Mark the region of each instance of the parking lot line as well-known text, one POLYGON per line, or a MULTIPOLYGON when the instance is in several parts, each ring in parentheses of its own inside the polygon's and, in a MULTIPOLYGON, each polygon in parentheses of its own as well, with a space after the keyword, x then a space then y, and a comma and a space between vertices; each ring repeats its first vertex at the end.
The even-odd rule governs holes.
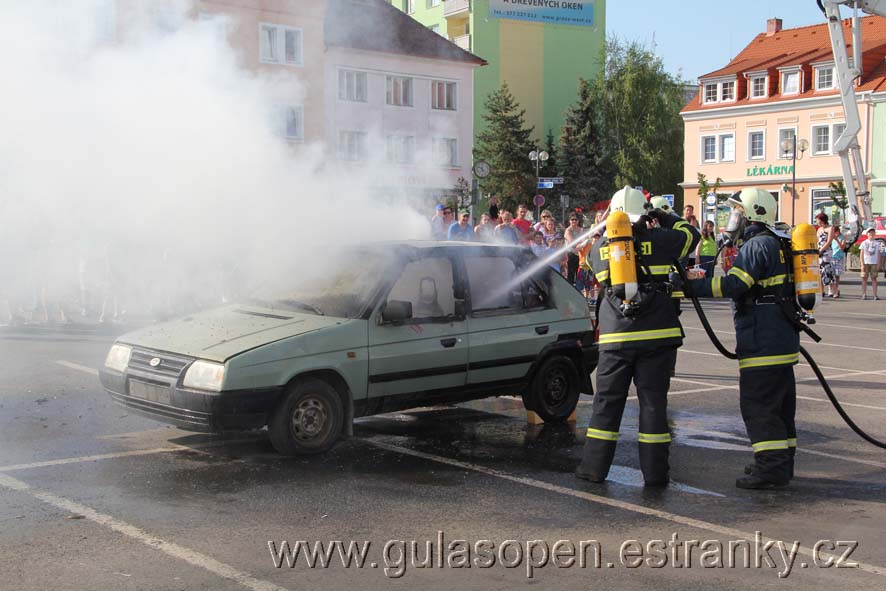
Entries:
POLYGON ((0 466, 0 474, 7 472, 65 465, 120 458, 141 456, 184 451, 190 449, 184 446, 170 446, 150 449, 85 456, 58 459, 22 464, 17 464, 4 466, 0 466))
POLYGON ((95 376, 98 376, 99 374, 98 370, 85 366, 75 363, 64 360, 56 360, 57 364, 67 368, 75 370, 95 376))
MULTIPOLYGON (((712 532, 726 536, 732 539, 742 539, 752 541, 757 538, 754 534, 713 523, 615 499, 530 478, 511 474, 483 466, 376 441, 366 440, 369 444, 381 449, 467 470, 536 488, 647 516, 672 522, 681 525, 712 532)), ((858 561, 858 568, 863 571, 881 576, 886 576, 886 567, 865 563, 858 561)), ((810 548, 800 547, 799 553, 815 559, 815 554, 810 548)), ((838 559, 835 555, 827 555, 823 552, 819 552, 817 557, 838 559)), ((770 538, 762 538, 765 543, 770 541, 779 542, 770 538)))
MULTIPOLYGON (((841 406, 855 407, 873 410, 881 410, 886 411, 886 407, 873 406, 855 403, 851 403, 845 402, 841 400, 840 402, 841 406)), ((830 402, 829 399, 816 398, 812 397, 798 395, 797 398, 799 399, 820 402, 830 402)))
POLYGON ((85 505, 43 490, 33 488, 25 482, 0 473, 0 487, 27 494, 60 510, 75 514, 164 553, 225 579, 233 581, 252 591, 287 591, 286 589, 270 582, 261 580, 201 553, 160 538, 133 525, 97 511, 85 505))
MULTIPOLYGON (((886 352, 886 349, 856 346, 854 345, 846 345, 830 343, 822 341, 814 345, 818 347, 822 346, 853 349, 877 352, 886 352)), ((730 330, 714 330, 715 334, 734 335, 734 331, 730 330)), ((685 330, 688 330, 704 332, 704 328, 690 327, 683 326, 685 330)))

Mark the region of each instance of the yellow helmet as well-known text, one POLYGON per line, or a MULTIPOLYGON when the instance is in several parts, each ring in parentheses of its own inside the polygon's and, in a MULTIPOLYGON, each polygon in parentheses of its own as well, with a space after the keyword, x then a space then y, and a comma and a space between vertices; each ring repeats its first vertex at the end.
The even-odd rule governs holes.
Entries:
POLYGON ((750 188, 734 194, 727 199, 727 203, 733 207, 741 207, 744 213, 744 217, 749 221, 762 223, 773 228, 776 221, 777 202, 770 192, 759 188, 750 188))
POLYGON ((610 212, 620 211, 626 213, 632 222, 636 222, 641 216, 645 214, 649 206, 644 194, 640 191, 628 186, 626 186, 613 195, 610 204, 610 212))

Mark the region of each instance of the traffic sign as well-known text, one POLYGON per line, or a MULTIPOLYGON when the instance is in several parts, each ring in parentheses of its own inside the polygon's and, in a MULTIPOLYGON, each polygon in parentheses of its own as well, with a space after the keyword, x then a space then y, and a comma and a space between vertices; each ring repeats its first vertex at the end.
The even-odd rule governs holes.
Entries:
POLYGON ((537 207, 540 207, 544 205, 545 201, 545 197, 539 194, 534 197, 533 202, 537 207))
POLYGON ((539 183, 552 183, 556 185, 559 184, 564 184, 564 177, 540 177, 538 180, 539 183))
POLYGON ((672 208, 674 207, 675 203, 675 198, 674 194, 663 194, 662 197, 666 199, 671 207, 672 208))
POLYGON ((568 208, 570 204, 570 196, 567 194, 562 194, 561 193, 560 198, 561 207, 566 208, 568 208))
POLYGON ((555 186, 553 182, 543 181, 539 181, 537 184, 537 188, 540 189, 551 189, 555 186))
POLYGON ((706 197, 706 201, 707 205, 711 206, 715 206, 717 203, 717 197, 715 193, 708 193, 706 197))

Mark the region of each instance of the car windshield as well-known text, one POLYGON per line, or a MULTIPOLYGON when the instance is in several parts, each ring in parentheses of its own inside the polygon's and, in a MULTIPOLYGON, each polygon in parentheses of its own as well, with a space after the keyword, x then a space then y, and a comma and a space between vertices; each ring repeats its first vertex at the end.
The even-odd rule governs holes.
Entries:
MULTIPOLYGON (((260 289, 244 303, 275 310, 284 310, 336 317, 354 318, 360 315, 376 291, 380 278, 384 276, 390 266, 389 257, 384 257, 379 253, 344 251, 323 257, 323 264, 306 263, 280 276, 270 284, 260 289)), ((307 257, 313 262, 314 257, 307 257)))

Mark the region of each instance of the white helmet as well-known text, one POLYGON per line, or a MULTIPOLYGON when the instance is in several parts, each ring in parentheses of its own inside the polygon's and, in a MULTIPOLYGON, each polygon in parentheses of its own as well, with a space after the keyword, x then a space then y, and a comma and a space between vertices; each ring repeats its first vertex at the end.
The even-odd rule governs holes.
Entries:
POLYGON ((640 191, 631 187, 626 186, 613 195, 610 204, 610 212, 621 211, 628 215, 631 222, 637 222, 641 216, 645 214, 649 206, 644 194, 640 191))
POLYGON ((770 192, 759 188, 750 188, 734 194, 727 199, 727 203, 734 207, 741 207, 744 212, 744 217, 749 221, 762 223, 767 226, 774 227, 776 216, 777 202, 770 192))
POLYGON ((653 209, 659 209, 668 213, 672 213, 673 210, 668 200, 661 196, 655 196, 650 199, 650 203, 653 209))

